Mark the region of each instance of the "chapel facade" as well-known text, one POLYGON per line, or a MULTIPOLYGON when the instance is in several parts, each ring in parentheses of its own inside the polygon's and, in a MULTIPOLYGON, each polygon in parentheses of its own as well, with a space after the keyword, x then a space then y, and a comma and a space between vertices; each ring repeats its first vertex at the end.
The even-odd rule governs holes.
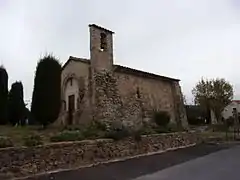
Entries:
POLYGON ((160 110, 167 111, 170 115, 171 121, 183 126, 187 126, 186 112, 184 107, 182 94, 178 79, 158 75, 114 64, 113 49, 113 32, 97 25, 89 24, 90 36, 90 59, 79 58, 70 56, 68 60, 62 68, 61 82, 62 104, 62 108, 57 123, 61 125, 76 124, 81 124, 88 123, 94 120, 109 123, 121 123, 130 127, 138 126, 145 122, 150 122, 153 111, 160 110))

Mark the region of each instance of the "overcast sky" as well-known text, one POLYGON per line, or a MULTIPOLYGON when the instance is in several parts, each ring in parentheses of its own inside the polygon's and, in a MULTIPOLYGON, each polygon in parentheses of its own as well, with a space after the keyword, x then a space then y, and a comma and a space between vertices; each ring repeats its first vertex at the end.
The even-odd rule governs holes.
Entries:
POLYGON ((181 79, 181 85, 184 93, 187 97, 188 101, 192 101, 191 89, 201 77, 214 78, 218 77, 225 78, 231 82, 234 86, 235 94, 235 98, 240 98, 240 0, 234 0, 122 0, 120 1, 108 0, 0 0, 0 63, 6 67, 9 75, 9 84, 17 80, 21 80, 24 86, 25 100, 31 100, 35 70, 38 59, 47 52, 51 52, 60 59, 63 64, 70 55, 80 57, 89 58, 89 35, 88 24, 94 23, 105 27, 115 32, 114 39, 114 63, 126 66, 163 75, 181 79))

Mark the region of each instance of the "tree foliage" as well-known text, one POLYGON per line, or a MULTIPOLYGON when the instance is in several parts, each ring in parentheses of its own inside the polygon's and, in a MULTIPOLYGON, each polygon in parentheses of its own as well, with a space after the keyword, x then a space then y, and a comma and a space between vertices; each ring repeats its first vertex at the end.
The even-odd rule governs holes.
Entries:
POLYGON ((32 101, 31 112, 34 119, 36 121, 45 126, 55 121, 58 117, 60 109, 61 103, 61 65, 57 59, 53 56, 51 55, 47 55, 40 59, 37 65, 34 82, 34 88, 33 92, 32 101))
POLYGON ((9 122, 13 125, 17 124, 21 124, 23 125, 25 121, 25 106, 23 98, 23 86, 21 82, 16 82, 12 84, 11 89, 9 93, 8 100, 8 118, 9 122))
POLYGON ((184 105, 187 105, 187 100, 185 95, 183 95, 183 101, 184 105))
POLYGON ((213 79, 207 80, 201 79, 197 84, 195 88, 192 91, 196 105, 200 105, 206 112, 209 112, 211 108, 215 114, 218 121, 221 119, 221 113, 225 107, 227 105, 230 103, 233 97, 233 88, 231 84, 224 79, 213 79))
POLYGON ((7 107, 8 91, 8 75, 6 69, 2 66, 0 66, 0 124, 6 124, 7 122, 7 107))

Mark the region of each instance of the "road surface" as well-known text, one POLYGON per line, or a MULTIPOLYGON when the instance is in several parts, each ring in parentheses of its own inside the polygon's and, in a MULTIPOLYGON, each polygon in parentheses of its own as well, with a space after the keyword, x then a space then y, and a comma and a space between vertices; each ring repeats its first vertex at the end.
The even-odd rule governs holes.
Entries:
POLYGON ((229 180, 240 180, 240 146, 236 147, 225 150, 220 151, 212 154, 195 159, 166 169, 157 172, 152 174, 143 176, 133 180, 191 180, 229 180))
POLYGON ((87 168, 44 175, 33 178, 29 178, 26 180, 31 180, 35 179, 40 180, 93 180, 99 179, 104 180, 176 180, 216 180, 223 180, 227 179, 236 180, 240 180, 240 146, 232 145, 198 145, 198 146, 169 152, 161 154, 138 158, 123 162, 119 162, 87 168))

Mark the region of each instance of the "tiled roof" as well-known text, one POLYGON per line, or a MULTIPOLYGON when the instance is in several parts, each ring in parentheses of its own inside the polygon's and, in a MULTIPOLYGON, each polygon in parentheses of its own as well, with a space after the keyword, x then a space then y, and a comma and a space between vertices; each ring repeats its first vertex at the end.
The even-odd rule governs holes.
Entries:
POLYGON ((114 65, 115 68, 114 71, 119 72, 127 73, 130 74, 142 77, 156 79, 166 80, 175 81, 181 81, 178 79, 168 77, 155 74, 139 70, 130 68, 128 67, 118 65, 114 65))
MULTIPOLYGON (((141 77, 149 78, 154 79, 158 79, 170 81, 181 81, 178 79, 172 78, 165 76, 163 76, 147 72, 135 69, 134 69, 127 67, 119 65, 113 65, 114 67, 114 71, 117 72, 121 72, 130 74, 135 75, 141 77)), ((67 62, 63 65, 62 70, 65 68, 70 61, 75 61, 90 64, 90 60, 85 58, 79 58, 71 56, 70 56, 67 62)))
POLYGON ((98 25, 94 24, 90 24, 89 27, 94 27, 105 31, 109 32, 113 34, 114 32, 110 30, 104 28, 98 25))
POLYGON ((90 60, 85 58, 79 58, 71 56, 70 56, 68 60, 67 59, 67 63, 66 61, 62 67, 62 70, 65 68, 70 61, 82 62, 85 63, 90 64, 90 60))
POLYGON ((232 102, 234 102, 240 104, 240 100, 232 100, 232 102))

